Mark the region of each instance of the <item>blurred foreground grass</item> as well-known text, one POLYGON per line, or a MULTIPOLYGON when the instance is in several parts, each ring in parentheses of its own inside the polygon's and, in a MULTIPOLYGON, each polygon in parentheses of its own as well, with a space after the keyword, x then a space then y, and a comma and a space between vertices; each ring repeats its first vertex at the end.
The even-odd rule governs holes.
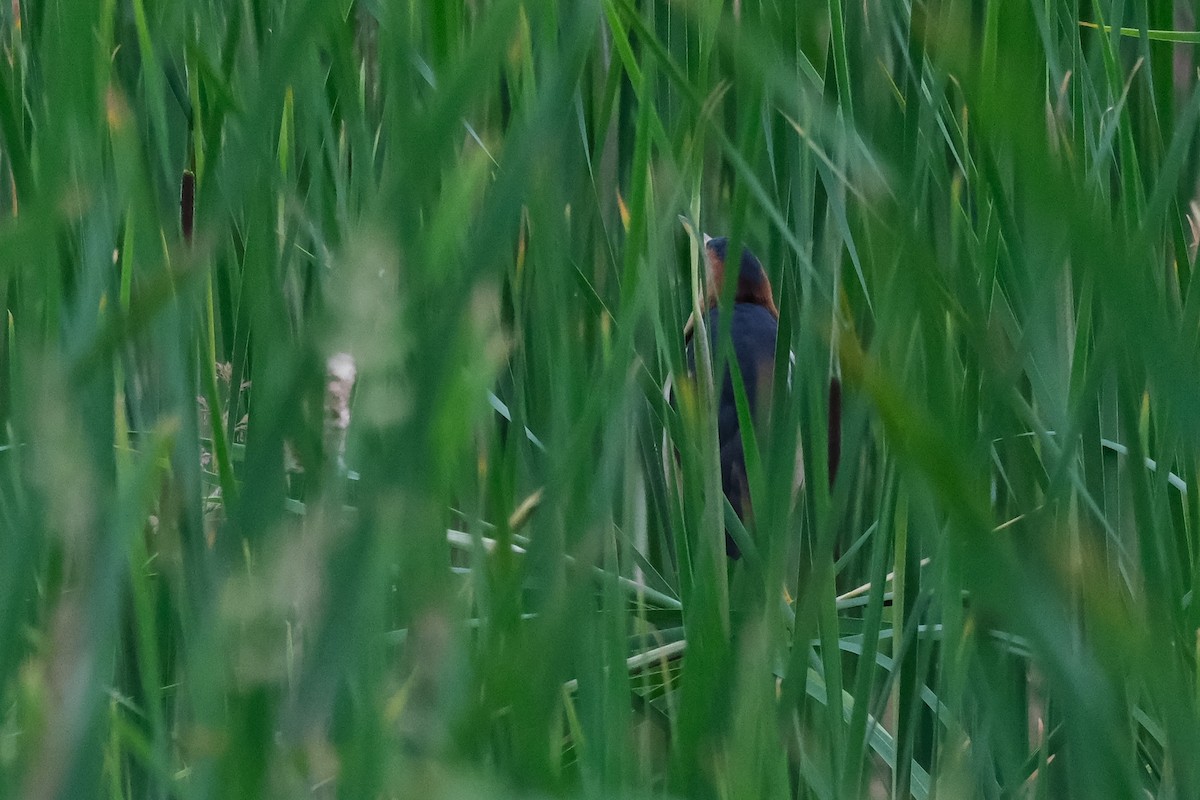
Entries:
POLYGON ((1195 5, 1166 2, 631 0, 231 0, 12 0, 0 13, 0 424, 0 795, 37 798, 498 797, 1200 797, 1200 501, 1200 292, 1193 292, 1199 89, 1189 37, 1195 5), (749 466, 757 520, 746 558, 726 564, 711 431, 693 402, 665 403, 666 376, 680 371, 699 254, 679 215, 755 248, 775 285, 797 378, 749 466), (842 466, 831 488, 825 470, 826 388, 833 373, 846 385, 842 466), (805 444, 807 487, 793 508, 790 469, 797 437, 805 444), (194 174, 194 229, 179 207, 183 173, 194 174))

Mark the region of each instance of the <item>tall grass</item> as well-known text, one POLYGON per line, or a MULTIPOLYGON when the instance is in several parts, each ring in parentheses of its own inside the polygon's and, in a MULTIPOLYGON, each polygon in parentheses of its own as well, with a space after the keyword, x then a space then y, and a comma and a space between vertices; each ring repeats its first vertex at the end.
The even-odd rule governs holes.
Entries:
POLYGON ((0 793, 31 798, 489 797, 504 796, 1167 798, 1200 796, 1200 491, 1200 295, 1193 288, 1200 99, 1189 33, 1195 7, 1167 2, 628 0, 435 0, 431 2, 14 0, 0 12, 0 422, 0 793), (750 244, 767 266, 781 311, 779 375, 795 353, 792 387, 779 380, 772 426, 746 451, 756 519, 742 530, 719 492, 711 388, 662 392, 685 368, 682 326, 699 301, 701 230, 750 244), (829 378, 844 384, 841 469, 826 474, 829 378), (800 442, 808 480, 793 504, 791 467, 800 442), (723 556, 727 522, 746 552, 735 564, 723 556))

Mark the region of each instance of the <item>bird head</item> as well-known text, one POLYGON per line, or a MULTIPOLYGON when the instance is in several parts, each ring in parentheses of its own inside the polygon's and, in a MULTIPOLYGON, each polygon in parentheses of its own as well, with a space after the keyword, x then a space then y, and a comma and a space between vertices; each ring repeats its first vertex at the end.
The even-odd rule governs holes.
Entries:
MULTIPOLYGON (((773 299, 771 287, 764 268, 756 256, 747 247, 743 247, 738 269, 738 275, 734 298, 734 303, 750 303, 760 305, 766 308, 778 319, 779 313, 773 299)), ((706 233, 704 240, 708 270, 707 281, 707 297, 710 308, 716 305, 723 286, 728 245, 727 237, 709 237, 706 233)))

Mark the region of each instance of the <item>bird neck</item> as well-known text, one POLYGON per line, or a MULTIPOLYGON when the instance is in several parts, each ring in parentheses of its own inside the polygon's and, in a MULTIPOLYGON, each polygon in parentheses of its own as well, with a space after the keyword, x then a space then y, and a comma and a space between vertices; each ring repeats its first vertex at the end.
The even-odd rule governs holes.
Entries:
MULTIPOLYGON (((734 298, 734 304, 751 304, 763 307, 778 321, 779 311, 775 304, 769 284, 764 283, 760 286, 743 287, 740 283, 734 298)), ((718 305, 718 298, 710 293, 709 302, 709 310, 715 310, 718 305)))

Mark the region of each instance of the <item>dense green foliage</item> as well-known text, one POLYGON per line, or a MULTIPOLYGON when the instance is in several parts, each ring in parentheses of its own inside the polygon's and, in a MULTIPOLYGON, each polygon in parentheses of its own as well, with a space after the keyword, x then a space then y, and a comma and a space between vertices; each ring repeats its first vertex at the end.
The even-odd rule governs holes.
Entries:
POLYGON ((1200 97, 1184 0, 986 0, 576 0, 11 0, 0 13, 0 464, 0 795, 38 798, 513 797, 1200 797, 1200 497, 1200 293, 1192 286, 1200 97), (664 401, 664 384, 684 367, 683 324, 698 303, 700 230, 750 243, 768 267, 795 367, 748 462, 755 513, 740 562, 727 562, 709 385, 664 401), (824 461, 829 375, 844 382, 843 464, 831 486, 824 461), (808 481, 793 504, 791 464, 802 441, 808 481), (179 208, 184 171, 194 176, 195 228, 179 208))

